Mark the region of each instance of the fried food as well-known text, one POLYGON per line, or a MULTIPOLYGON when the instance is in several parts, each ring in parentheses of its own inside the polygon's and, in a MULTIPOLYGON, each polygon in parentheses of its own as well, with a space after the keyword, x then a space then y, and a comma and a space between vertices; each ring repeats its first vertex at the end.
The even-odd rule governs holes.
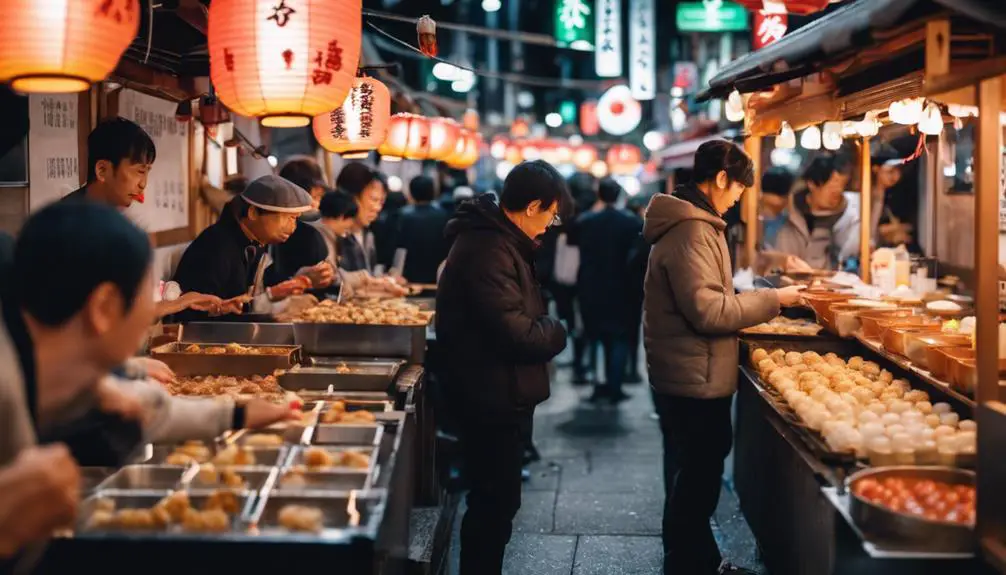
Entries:
POLYGON ((285 391, 280 386, 277 378, 280 372, 264 376, 257 375, 249 377, 223 376, 204 376, 178 377, 172 382, 166 385, 169 392, 174 395, 203 396, 225 396, 236 398, 243 396, 254 396, 259 398, 289 402, 299 398, 295 395, 285 391))
POLYGON ((256 459, 252 450, 245 446, 239 446, 231 444, 219 451, 213 458, 212 463, 218 466, 230 466, 235 465, 244 466, 256 464, 256 459))
POLYGON ((366 424, 373 423, 377 420, 373 413, 365 410, 347 411, 345 402, 338 400, 332 404, 329 410, 323 413, 321 417, 321 422, 327 424, 366 424))
POLYGON ((240 509, 240 505, 238 497, 233 491, 224 489, 217 490, 210 494, 203 506, 203 511, 220 510, 229 514, 237 514, 240 509))
POLYGON ((351 302, 338 303, 332 300, 326 300, 313 307, 304 310, 286 319, 295 323, 327 323, 406 326, 426 326, 432 318, 434 312, 421 310, 418 306, 407 302, 403 299, 379 299, 376 298, 351 302))
POLYGON ((352 372, 352 369, 344 362, 340 362, 335 369, 336 373, 341 374, 347 374, 352 372))
POLYGON ((201 511, 191 508, 186 510, 181 526, 184 531, 198 533, 214 533, 225 532, 230 529, 230 517, 225 511, 218 509, 213 509, 201 511))
POLYGON ((229 487, 238 488, 247 485, 244 479, 241 475, 229 468, 218 469, 213 463, 207 463, 200 466, 198 477, 198 481, 202 484, 207 485, 223 485, 229 487))
POLYGON ((285 442, 280 435, 260 433, 251 435, 245 438, 244 443, 247 446, 271 447, 280 446, 285 442))
POLYGON ((150 509, 115 509, 115 502, 111 500, 97 500, 95 507, 86 524, 87 529, 108 529, 132 531, 142 531, 163 529, 174 523, 180 524, 183 530, 191 532, 221 532, 229 530, 231 525, 230 515, 238 513, 240 505, 238 496, 229 490, 220 490, 211 494, 201 510, 192 509, 188 494, 183 491, 174 492, 159 501, 150 509))
POLYGON ((768 322, 764 323, 742 330, 743 333, 756 334, 787 335, 808 336, 816 336, 823 329, 821 325, 806 320, 792 319, 782 317, 778 317, 768 322))
POLYGON ((189 441, 176 447, 170 455, 166 459, 166 463, 170 465, 187 465, 192 462, 201 463, 208 461, 211 455, 211 451, 205 444, 200 441, 189 441))
POLYGON ((312 447, 305 450, 303 456, 304 464, 311 468, 319 468, 332 467, 336 466, 338 460, 334 454, 323 448, 312 447))
POLYGON ((302 465, 298 465, 293 467, 284 473, 284 474, 280 479, 280 485, 284 487, 292 487, 297 488, 307 486, 307 481, 305 475, 308 471, 306 467, 302 465))
POLYGON ((323 515, 320 509, 313 507, 298 505, 287 505, 279 510, 278 519, 280 525, 285 528, 292 531, 313 532, 317 533, 321 531, 323 527, 323 515))
POLYGON ((154 506, 155 509, 160 508, 164 510, 173 522, 178 522, 182 520, 185 514, 185 511, 191 507, 190 499, 187 492, 183 491, 177 491, 165 497, 154 506))
POLYGON ((303 454, 303 461, 308 470, 312 470, 321 468, 340 467, 347 467, 361 469, 365 469, 369 467, 370 463, 370 457, 368 454, 353 450, 329 450, 316 447, 312 447, 305 450, 303 454))
POLYGON ((190 344, 182 350, 186 353, 213 355, 286 355, 290 350, 286 348, 270 347, 259 347, 245 346, 235 343, 230 343, 223 346, 210 346, 194 344, 190 344))

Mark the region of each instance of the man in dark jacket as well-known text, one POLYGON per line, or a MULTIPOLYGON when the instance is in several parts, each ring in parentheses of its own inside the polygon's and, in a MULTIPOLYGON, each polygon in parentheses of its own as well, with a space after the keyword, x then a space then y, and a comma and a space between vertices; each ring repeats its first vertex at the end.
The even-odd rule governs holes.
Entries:
POLYGON ((589 339, 600 343, 604 352, 605 376, 603 384, 599 381, 591 398, 592 402, 607 400, 615 404, 628 398, 621 388, 625 374, 632 321, 630 289, 627 272, 631 253, 642 228, 642 221, 628 212, 615 206, 622 193, 622 187, 611 178, 605 178, 599 183, 598 196, 604 207, 600 210, 586 212, 577 220, 580 263, 577 282, 578 292, 586 335, 589 339))
POLYGON ((504 553, 512 531, 512 522, 520 506, 522 458, 535 407, 550 395, 547 363, 565 347, 566 334, 560 323, 547 315, 533 265, 536 240, 555 222, 568 194, 562 177, 547 163, 535 160, 515 167, 506 179, 499 206, 489 194, 459 204, 455 217, 449 223, 445 234, 453 244, 442 273, 437 296, 436 332, 445 356, 444 380, 446 402, 460 432, 465 470, 469 482, 468 509, 461 528, 460 575, 500 575, 504 553))
POLYGON ((414 204, 403 209, 399 216, 396 244, 397 249, 405 250, 406 254, 403 275, 410 283, 431 284, 436 283, 437 270, 447 255, 448 247, 444 236, 444 232, 449 216, 446 211, 434 203, 435 195, 434 180, 428 176, 420 175, 411 180, 409 188, 414 204))

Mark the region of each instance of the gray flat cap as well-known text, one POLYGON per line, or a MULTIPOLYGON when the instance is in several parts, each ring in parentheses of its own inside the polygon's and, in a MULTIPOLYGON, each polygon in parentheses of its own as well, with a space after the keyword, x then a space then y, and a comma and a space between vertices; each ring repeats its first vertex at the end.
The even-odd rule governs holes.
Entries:
POLYGON ((266 211, 289 213, 302 213, 312 210, 312 199, 309 193, 290 181, 276 175, 266 175, 251 182, 240 196, 251 205, 266 211))

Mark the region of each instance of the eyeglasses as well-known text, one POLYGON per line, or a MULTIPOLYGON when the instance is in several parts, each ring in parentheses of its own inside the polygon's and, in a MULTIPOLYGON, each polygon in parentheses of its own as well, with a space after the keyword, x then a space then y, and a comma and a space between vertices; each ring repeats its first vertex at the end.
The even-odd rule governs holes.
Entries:
POLYGON ((548 227, 552 227, 561 225, 562 224, 562 220, 557 211, 552 217, 549 224, 548 223, 548 227))

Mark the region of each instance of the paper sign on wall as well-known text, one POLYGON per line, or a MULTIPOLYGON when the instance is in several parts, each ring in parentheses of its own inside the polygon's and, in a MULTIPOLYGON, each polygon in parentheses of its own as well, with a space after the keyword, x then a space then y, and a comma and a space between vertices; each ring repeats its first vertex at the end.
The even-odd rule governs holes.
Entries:
POLYGON ((622 60, 623 56, 622 41, 621 0, 598 0, 596 8, 596 39, 595 66, 597 75, 601 77, 618 77, 622 75, 622 60))
POLYGON ((31 94, 29 98, 29 211, 35 211, 80 187, 79 170, 84 168, 79 160, 78 104, 79 94, 31 94))
POLYGON ((654 0, 630 0, 629 18, 630 22, 630 54, 629 77, 632 97, 637 100, 649 100, 654 98, 656 94, 656 70, 655 53, 656 47, 655 14, 654 0))
POLYGON ((137 123, 149 134, 156 147, 156 160, 148 176, 144 203, 135 202, 125 213, 144 230, 151 233, 189 227, 189 196, 188 192, 189 154, 189 124, 175 120, 176 103, 126 89, 122 91, 119 102, 119 115, 137 123))

